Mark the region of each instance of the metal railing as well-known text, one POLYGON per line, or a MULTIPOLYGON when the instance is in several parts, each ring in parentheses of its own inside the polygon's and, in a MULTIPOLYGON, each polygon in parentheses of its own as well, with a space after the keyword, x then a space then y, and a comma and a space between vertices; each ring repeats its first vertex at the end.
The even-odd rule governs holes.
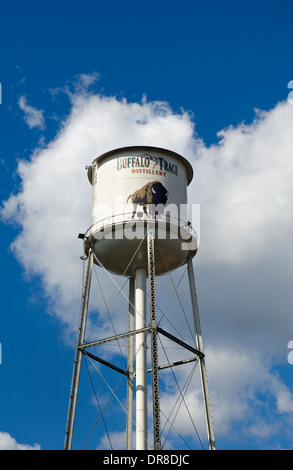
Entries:
MULTIPOLYGON (((102 218, 90 226, 85 233, 85 236, 88 237, 96 232, 103 231, 112 226, 119 224, 133 223, 142 222, 146 223, 152 219, 145 214, 146 213, 140 212, 141 216, 133 217, 133 212, 123 212, 125 213, 115 214, 102 218)), ((188 220, 182 220, 177 217, 171 217, 170 214, 165 215, 167 216, 161 215, 154 220, 158 227, 162 226, 169 227, 175 227, 179 230, 186 230, 197 242, 197 234, 188 220)))

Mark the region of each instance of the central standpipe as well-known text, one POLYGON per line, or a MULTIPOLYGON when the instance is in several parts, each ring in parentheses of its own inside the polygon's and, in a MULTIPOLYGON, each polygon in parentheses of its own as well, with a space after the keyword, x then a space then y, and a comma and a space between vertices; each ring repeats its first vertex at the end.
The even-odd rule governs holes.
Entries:
MULTIPOLYGON (((133 388, 134 366, 134 335, 130 335, 128 339, 128 369, 127 392, 127 412, 126 435, 126 450, 132 450, 132 432, 133 410, 133 388)), ((134 307, 135 299, 135 280, 133 276, 129 280, 129 332, 135 331, 134 307)))
MULTIPOLYGON (((152 389, 153 403, 154 450, 161 450, 159 390, 158 363, 157 336, 156 305, 155 280, 155 253, 154 249, 155 237, 155 229, 153 221, 148 222, 147 239, 147 248, 149 291, 150 320, 151 336, 152 389)), ((146 332, 136 334, 136 446, 136 450, 146 450, 148 446, 147 435, 147 365, 146 332)), ((146 268, 137 268, 135 274, 136 279, 135 300, 136 307, 135 312, 136 330, 144 329, 146 326, 146 268)), ((128 347, 128 380, 127 403, 127 449, 131 450, 132 432, 132 401, 133 379, 133 336, 130 336, 128 347)), ((129 331, 134 331, 134 326, 133 308, 134 302, 134 278, 130 278, 129 287, 129 331)))
MULTIPOLYGON (((150 320, 151 334, 151 351, 152 373, 153 416, 154 440, 154 450, 161 450, 159 391, 158 362, 157 339, 156 304, 155 281, 155 265, 154 254, 155 232, 154 223, 149 221, 147 233, 147 250, 148 266, 149 288, 150 320)), ((146 332, 136 334, 136 450, 146 450, 148 446, 147 437, 147 366, 146 343, 146 332)), ((146 328, 146 271, 143 267, 136 269, 136 329, 146 328)))
MULTIPOLYGON (((146 332, 136 334, 136 450, 147 450, 147 374, 146 341, 146 332)), ((135 295, 136 299, 135 306, 135 312, 136 330, 138 330, 146 327, 146 271, 143 267, 136 269, 136 282, 135 295)))

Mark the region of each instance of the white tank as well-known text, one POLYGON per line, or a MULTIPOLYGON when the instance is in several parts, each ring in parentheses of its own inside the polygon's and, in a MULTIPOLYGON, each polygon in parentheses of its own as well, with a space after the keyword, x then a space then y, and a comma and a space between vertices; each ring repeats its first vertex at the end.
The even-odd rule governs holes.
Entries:
POLYGON ((88 178, 93 187, 92 225, 89 230, 87 244, 94 246, 94 251, 101 265, 111 272, 128 276, 133 276, 136 269, 140 267, 147 268, 146 230, 151 219, 154 223, 156 240, 155 247, 155 255, 156 275, 160 275, 172 270, 186 263, 188 251, 194 256, 197 250, 196 236, 187 219, 187 187, 193 176, 193 171, 189 162, 177 153, 160 148, 144 146, 134 146, 112 150, 96 158, 88 169, 88 178))

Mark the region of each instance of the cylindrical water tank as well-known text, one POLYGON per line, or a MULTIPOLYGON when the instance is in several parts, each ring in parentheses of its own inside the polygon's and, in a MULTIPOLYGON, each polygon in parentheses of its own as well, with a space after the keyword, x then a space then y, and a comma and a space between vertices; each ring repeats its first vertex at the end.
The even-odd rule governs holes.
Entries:
POLYGON ((87 244, 93 246, 98 262, 111 272, 128 276, 133 276, 136 269, 140 267, 147 268, 146 234, 151 222, 155 230, 155 255, 156 275, 164 274, 186 263, 188 251, 195 255, 197 249, 196 236, 192 230, 187 219, 187 187, 193 176, 193 171, 189 162, 184 158, 175 152, 155 147, 143 146, 133 146, 112 150, 96 158, 88 169, 88 178, 93 187, 92 224, 87 235, 87 244))

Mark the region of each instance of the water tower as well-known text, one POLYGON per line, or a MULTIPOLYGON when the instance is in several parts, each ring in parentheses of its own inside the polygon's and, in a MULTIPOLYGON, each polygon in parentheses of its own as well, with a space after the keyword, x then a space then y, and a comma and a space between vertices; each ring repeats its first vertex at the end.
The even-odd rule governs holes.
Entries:
MULTIPOLYGON (((189 162, 179 154, 165 149, 146 146, 134 146, 112 150, 96 158, 88 168, 88 178, 93 188, 92 225, 85 234, 78 234, 84 243, 84 254, 87 260, 87 269, 83 287, 82 299, 65 437, 65 449, 72 449, 72 443, 82 358, 84 354, 91 356, 89 349, 94 345, 102 344, 122 338, 128 337, 128 365, 125 374, 127 378, 127 399, 126 446, 129 451, 132 447, 133 390, 135 394, 136 411, 135 416, 136 450, 147 450, 149 445, 155 450, 161 450, 159 371, 157 338, 159 334, 192 352, 199 365, 208 440, 210 450, 215 449, 215 445, 201 332, 199 318, 192 260, 197 251, 197 240, 187 216, 187 187, 193 178, 193 171, 189 162), (93 264, 101 267, 112 273, 125 276, 129 279, 129 323, 128 331, 124 331, 109 338, 100 338, 89 343, 85 343, 85 333, 93 264), (156 277, 187 264, 188 269, 189 289, 192 308, 196 349, 157 325, 156 302, 156 277), (154 443, 148 444, 147 415, 147 337, 150 337, 154 443), (150 301, 147 309, 147 296, 150 301)), ((94 359, 115 370, 115 365, 93 355, 94 359)))

